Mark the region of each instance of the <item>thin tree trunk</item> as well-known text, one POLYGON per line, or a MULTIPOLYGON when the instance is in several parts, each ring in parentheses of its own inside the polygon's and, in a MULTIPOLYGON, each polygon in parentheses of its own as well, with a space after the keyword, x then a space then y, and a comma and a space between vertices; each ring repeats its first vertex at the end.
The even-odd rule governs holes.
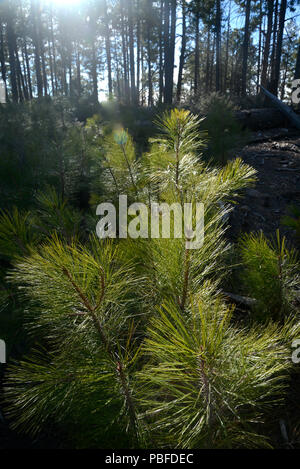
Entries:
POLYGON ((15 34, 13 26, 12 12, 10 6, 7 15, 7 40, 9 56, 10 73, 10 77, 12 96, 13 102, 18 102, 18 90, 17 75, 15 55, 15 34))
POLYGON ((124 80, 125 94, 125 101, 128 102, 129 100, 129 85, 128 81, 127 60, 127 54, 125 38, 124 14, 124 0, 121 0, 121 33, 122 43, 123 63, 124 80))
POLYGON ((205 92, 208 93, 209 89, 210 70, 210 39, 211 37, 210 28, 208 28, 207 38, 207 42, 206 61, 206 67, 205 86, 205 92))
POLYGON ((160 2, 160 14, 159 35, 159 103, 161 104, 163 100, 163 96, 164 76, 163 53, 163 29, 164 7, 164 1, 162 0, 160 2))
POLYGON ((220 4, 221 0, 216 0, 216 91, 220 91, 221 89, 221 69, 220 65, 221 53, 221 6, 220 4))
POLYGON ((36 0, 31 0, 31 11, 33 27, 33 38, 32 36, 34 46, 35 64, 36 77, 38 97, 44 96, 43 95, 43 82, 41 70, 40 54, 40 50, 38 36, 37 19, 36 15, 37 9, 37 4, 36 0))
POLYGON ((251 0, 247 0, 246 5, 245 27, 244 30, 243 52, 242 67, 242 86, 241 93, 242 91, 242 96, 246 96, 247 78, 247 71, 248 57, 249 41, 249 37, 250 31, 249 33, 250 14, 251 0))
POLYGON ((279 25, 277 41, 276 56, 275 60, 274 75, 274 80, 272 83, 273 95, 277 96, 280 77, 280 69, 282 49, 283 36, 285 19, 286 12, 287 6, 287 0, 282 0, 281 3, 280 7, 279 20, 279 25))
POLYGON ((26 65, 27 75, 28 84, 29 90, 29 94, 31 100, 33 98, 32 85, 31 74, 30 69, 30 65, 28 53, 27 47, 26 40, 25 41, 24 48, 26 65))
POLYGON ((176 100, 178 104, 180 102, 182 86, 182 80, 184 64, 185 60, 186 46, 186 1, 182 0, 182 36, 181 49, 179 67, 178 73, 177 88, 176 100))
POLYGON ((106 0, 104 0, 104 12, 105 32, 105 41, 106 55, 107 61, 108 79, 108 83, 109 99, 111 99, 113 94, 112 85, 112 76, 111 59, 111 55, 110 36, 109 23, 107 9, 107 4, 106 0))
POLYGON ((195 22, 195 57, 194 78, 194 95, 196 96, 198 92, 199 78, 199 34, 200 16, 199 7, 197 4, 197 8, 195 22))
POLYGON ((227 29, 226 46, 225 64, 224 69, 224 81, 223 88, 225 91, 226 93, 227 87, 227 79, 228 71, 229 51, 229 42, 230 30, 231 10, 231 0, 230 0, 229 5, 229 9, 227 25, 227 29))
POLYGON ((131 94, 131 100, 133 104, 136 104, 136 98, 135 77, 135 68, 134 47, 133 22, 133 15, 132 0, 127 0, 128 4, 128 17, 129 37, 129 41, 130 63, 130 72, 131 94))
POLYGON ((295 79, 300 79, 300 40, 299 42, 297 55, 296 64, 294 78, 295 79))
POLYGON ((268 0, 268 4, 267 2, 268 7, 267 24, 267 29, 264 49, 263 56, 262 70, 261 77, 261 82, 262 86, 266 87, 267 85, 267 77, 269 61, 271 38, 273 22, 273 0, 268 0))
POLYGON ((7 70, 5 60, 4 38, 3 32, 3 28, 2 17, 0 20, 0 56, 1 72, 1 76, 3 81, 5 85, 6 99, 7 101, 7 74, 6 76, 7 70))
POLYGON ((137 20, 137 79, 136 88, 137 98, 137 102, 139 105, 140 97, 140 66, 141 46, 141 37, 140 18, 138 15, 137 20))
POLYGON ((259 91, 259 85, 260 77, 261 61, 261 57, 262 37, 262 0, 260 0, 259 9, 259 15, 260 19, 259 24, 259 36, 258 51, 258 55, 257 74, 257 86, 256 91, 258 95, 259 91))
POLYGON ((167 103, 167 86, 168 74, 170 57, 169 56, 169 47, 170 37, 169 33, 170 23, 170 5, 169 0, 164 0, 164 73, 165 77, 164 96, 164 102, 167 103))
POLYGON ((177 4, 176 0, 171 0, 171 26, 169 44, 168 51, 168 55, 166 59, 165 84, 165 103, 170 104, 172 103, 173 95, 173 81, 174 67, 175 45, 176 21, 176 8, 177 4))

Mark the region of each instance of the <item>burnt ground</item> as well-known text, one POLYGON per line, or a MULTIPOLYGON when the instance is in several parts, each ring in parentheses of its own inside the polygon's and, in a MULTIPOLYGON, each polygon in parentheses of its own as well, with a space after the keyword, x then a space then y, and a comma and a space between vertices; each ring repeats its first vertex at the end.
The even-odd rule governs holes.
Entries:
POLYGON ((280 228, 280 233, 286 236, 288 240, 294 244, 296 243, 295 233, 289 228, 282 224, 282 217, 289 214, 289 207, 293 205, 300 206, 300 131, 290 131, 286 129, 285 136, 279 131, 280 137, 276 138, 279 132, 275 129, 267 132, 256 132, 252 137, 252 142, 239 151, 235 152, 235 156, 239 156, 247 163, 257 170, 257 182, 255 187, 245 190, 243 196, 235 207, 230 217, 231 228, 230 233, 232 239, 236 240, 242 232, 255 232, 262 230, 268 237, 276 235, 276 230, 280 228))

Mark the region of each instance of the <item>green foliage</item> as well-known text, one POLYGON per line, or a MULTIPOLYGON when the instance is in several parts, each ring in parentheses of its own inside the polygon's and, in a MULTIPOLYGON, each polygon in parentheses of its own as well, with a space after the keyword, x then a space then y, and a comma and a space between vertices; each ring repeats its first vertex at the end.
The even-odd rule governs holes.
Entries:
POLYGON ((296 251, 292 249, 290 251, 286 246, 286 241, 284 237, 281 239, 278 230, 276 242, 270 241, 261 233, 257 235, 253 234, 245 235, 240 239, 240 251, 244 268, 241 274, 241 279, 244 290, 248 295, 256 300, 254 307, 255 317, 261 321, 266 321, 272 318, 276 320, 283 319, 284 315, 295 310, 295 301, 296 297, 299 292, 299 264, 296 251))
POLYGON ((203 448, 261 447, 268 444, 264 437, 257 432, 262 410, 274 406, 283 397, 288 371, 291 365, 288 360, 288 347, 282 345, 282 334, 278 327, 270 325, 265 329, 238 330, 230 325, 230 313, 219 300, 198 303, 193 306, 191 315, 183 316, 177 306, 169 302, 163 306, 150 325, 143 349, 150 356, 150 362, 140 373, 140 378, 143 384, 140 389, 141 403, 154 439, 154 447, 203 448))
POLYGON ((36 330, 48 349, 34 352, 33 357, 17 366, 11 365, 10 370, 11 376, 7 384, 7 397, 15 396, 13 409, 7 413, 14 417, 17 410, 17 420, 26 432, 35 433, 47 422, 52 419, 58 422, 70 419, 70 425, 80 422, 80 432, 87 432, 91 436, 88 444, 92 444, 95 439, 99 445, 103 434, 116 419, 120 420, 118 431, 127 429, 135 440, 138 430, 136 420, 131 408, 131 397, 128 388, 128 371, 136 359, 138 350, 130 340, 132 333, 132 312, 137 308, 136 297, 133 293, 137 285, 131 266, 119 257, 118 250, 109 243, 100 245, 95 239, 91 239, 89 248, 77 244, 65 245, 54 236, 53 240, 32 255, 17 263, 15 271, 11 273, 10 279, 17 283, 29 301, 27 326, 33 334, 36 330), (92 414, 92 422, 86 415, 88 408, 92 414), (92 436, 89 427, 92 423, 92 436), (15 382, 20 383, 16 389, 15 382))
POLYGON ((38 240, 38 236, 33 227, 33 223, 29 212, 21 214, 15 206, 11 212, 7 211, 2 211, 0 215, 0 254, 5 258, 10 260, 23 255, 27 254, 30 247, 31 246, 36 244, 38 240))
MULTIPOLYGON (((222 447, 264 447, 268 440, 256 423, 265 421, 265 412, 282 398, 292 364, 288 357, 289 332, 296 336, 300 329, 297 320, 286 321, 283 326, 271 322, 267 326, 253 325, 241 330, 231 321, 231 308, 225 305, 219 291, 219 286, 226 269, 225 257, 230 245, 225 239, 227 203, 255 179, 255 171, 239 159, 233 160, 220 169, 210 167, 202 160, 200 151, 203 146, 197 118, 187 111, 174 110, 163 117, 161 135, 152 140, 149 152, 138 158, 132 138, 122 128, 102 135, 100 121, 96 118, 89 121, 84 130, 89 146, 92 171, 103 178, 93 196, 95 204, 104 198, 115 201, 118 195, 125 192, 129 198, 142 201, 150 206, 151 202, 167 203, 203 202, 205 209, 205 239, 198 249, 188 250, 186 243, 190 237, 163 239, 126 239, 109 241, 81 235, 80 214, 71 211, 64 198, 52 189, 38 195, 37 210, 31 215, 36 227, 43 227, 42 243, 30 243, 29 253, 22 257, 16 257, 8 276, 9 284, 17 288, 24 308, 26 329, 35 345, 31 353, 18 363, 9 365, 5 383, 6 413, 15 427, 34 434, 54 424, 59 425, 76 447, 182 447, 187 448, 222 447)), ((287 254, 284 246, 280 245, 282 260, 287 254)))
POLYGON ((202 126, 208 133, 209 140, 208 144, 207 155, 212 158, 217 163, 224 165, 229 158, 232 150, 246 143, 247 139, 247 135, 246 131, 243 131, 239 123, 235 118, 234 113, 235 108, 230 99, 217 93, 212 93, 207 99, 203 101, 201 108, 201 112, 205 117, 202 126))
POLYGON ((296 236, 299 243, 300 241, 300 208, 295 206, 291 206, 289 212, 290 210, 290 215, 288 216, 283 217, 281 221, 283 225, 287 226, 295 230, 296 236))

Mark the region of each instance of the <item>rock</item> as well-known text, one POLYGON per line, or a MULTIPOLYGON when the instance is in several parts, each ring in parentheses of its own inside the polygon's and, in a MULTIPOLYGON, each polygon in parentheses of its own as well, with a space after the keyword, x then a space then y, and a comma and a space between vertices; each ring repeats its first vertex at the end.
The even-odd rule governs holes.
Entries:
POLYGON ((246 195, 249 197, 256 198, 261 198, 261 193, 255 189, 247 189, 246 191, 246 195))

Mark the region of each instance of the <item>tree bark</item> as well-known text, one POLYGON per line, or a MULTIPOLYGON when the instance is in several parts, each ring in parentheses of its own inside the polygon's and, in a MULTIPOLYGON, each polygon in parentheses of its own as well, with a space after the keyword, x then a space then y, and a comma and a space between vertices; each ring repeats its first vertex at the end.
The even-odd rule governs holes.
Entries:
POLYGON ((183 70, 185 61, 186 45, 186 1, 182 0, 182 36, 181 49, 179 67, 178 73, 177 88, 176 99, 177 103, 180 103, 181 96, 182 84, 183 70))
POLYGON ((194 95, 196 96, 198 92, 199 82, 199 70, 200 66, 199 61, 199 36, 200 18, 199 5, 197 1, 197 8, 195 20, 195 56, 194 77, 194 95))
POLYGON ((220 65, 221 51, 221 0, 216 0, 216 92, 221 91, 221 69, 220 65))
POLYGON ((242 72, 242 89, 241 87, 242 96, 246 96, 247 76, 248 52, 249 48, 249 32, 250 14, 251 0, 247 0, 246 5, 246 10, 245 25, 244 32, 243 51, 242 72))
POLYGON ((299 42, 297 55, 296 64, 294 78, 295 79, 300 79, 300 40, 299 42))
POLYGON ((277 42, 276 53, 275 58, 274 77, 271 84, 271 92, 277 97, 280 77, 280 69, 281 61, 282 47, 283 37, 285 18, 287 6, 287 0, 281 0, 279 18, 279 24, 277 42))
POLYGON ((107 8, 107 4, 106 0, 104 0, 104 12, 105 32, 105 41, 106 55, 107 61, 108 79, 108 83, 109 99, 111 99, 113 94, 112 85, 112 77, 111 56, 110 35, 109 22, 107 8))
POLYGON ((16 49, 15 45, 16 41, 15 38, 15 34, 13 26, 13 22, 12 13, 10 6, 9 6, 7 14, 7 40, 9 57, 10 73, 11 88, 12 94, 12 98, 13 102, 17 103, 19 98, 18 93, 17 74, 15 54, 15 49, 16 49))
POLYGON ((35 65, 36 77, 38 97, 42 97, 43 95, 43 82, 41 70, 40 54, 40 50, 38 37, 37 16, 37 1, 35 0, 31 0, 31 12, 33 28, 32 39, 33 39, 34 49, 35 65))
POLYGON ((271 38, 273 22, 273 12, 274 4, 273 0, 268 0, 267 6, 268 10, 267 19, 267 29, 264 49, 263 56, 262 70, 261 77, 261 85, 265 87, 267 86, 267 77, 269 61, 271 38))

